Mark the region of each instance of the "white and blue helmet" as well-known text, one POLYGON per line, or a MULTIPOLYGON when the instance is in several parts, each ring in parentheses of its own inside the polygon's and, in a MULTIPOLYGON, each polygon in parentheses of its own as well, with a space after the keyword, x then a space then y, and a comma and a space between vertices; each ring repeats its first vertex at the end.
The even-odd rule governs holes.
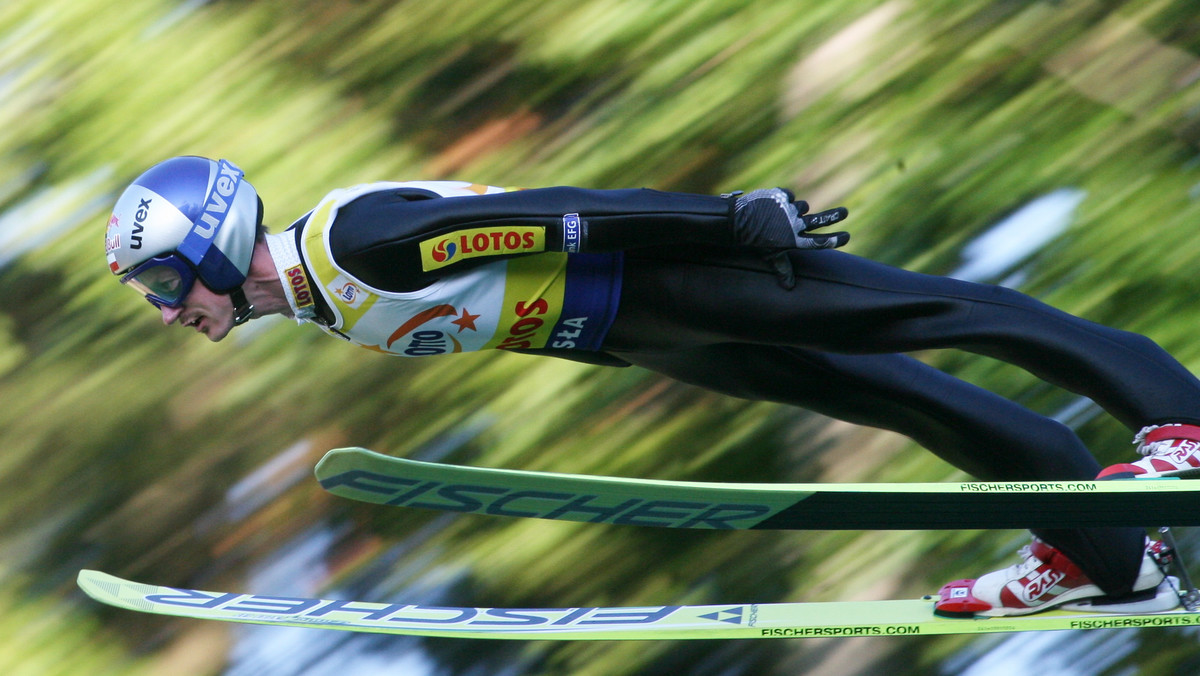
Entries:
POLYGON ((228 161, 191 156, 172 158, 157 164, 139 176, 120 196, 109 221, 106 232, 106 252, 110 270, 141 291, 157 306, 178 306, 196 278, 216 294, 239 294, 249 269, 258 230, 262 217, 262 204, 254 188, 243 179, 241 170, 228 161), (163 280, 165 266, 176 268, 183 282, 167 269, 170 284, 163 280))

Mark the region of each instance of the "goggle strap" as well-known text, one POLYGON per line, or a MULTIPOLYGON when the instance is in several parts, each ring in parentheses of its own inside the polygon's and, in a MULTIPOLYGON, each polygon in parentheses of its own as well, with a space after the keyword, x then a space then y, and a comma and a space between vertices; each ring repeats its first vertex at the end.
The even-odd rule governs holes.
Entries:
POLYGON ((194 265, 199 279, 211 281, 210 285, 216 293, 222 293, 226 290, 217 288, 215 282, 222 280, 240 280, 244 282, 244 278, 231 261, 218 249, 212 247, 203 260, 194 265))
POLYGON ((234 306, 234 325, 242 325, 250 319, 254 309, 254 306, 248 302, 242 287, 238 287, 229 293, 234 306))

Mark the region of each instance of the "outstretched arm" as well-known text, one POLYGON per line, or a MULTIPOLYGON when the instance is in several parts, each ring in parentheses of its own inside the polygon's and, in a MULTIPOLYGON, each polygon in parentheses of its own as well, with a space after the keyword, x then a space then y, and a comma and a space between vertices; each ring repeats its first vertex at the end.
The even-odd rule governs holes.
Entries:
POLYGON ((548 251, 605 252, 685 242, 757 247, 766 249, 839 246, 849 237, 843 234, 813 237, 806 230, 840 221, 846 216, 844 208, 804 217, 808 205, 791 202, 792 195, 783 190, 757 191, 744 196, 710 196, 639 189, 605 190, 560 187, 504 192, 463 195, 443 188, 464 184, 429 182, 409 184, 388 184, 341 207, 330 235, 335 259, 347 270, 371 284, 396 291, 420 288, 444 274, 449 266, 471 266, 503 257, 548 251))

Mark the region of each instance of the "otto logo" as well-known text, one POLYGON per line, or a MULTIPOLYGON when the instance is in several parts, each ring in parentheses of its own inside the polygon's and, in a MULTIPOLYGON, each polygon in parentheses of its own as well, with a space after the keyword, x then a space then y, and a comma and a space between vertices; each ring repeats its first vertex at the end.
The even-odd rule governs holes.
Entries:
POLYGON ((336 292, 341 300, 348 304, 353 304, 358 297, 360 292, 357 286, 352 283, 347 283, 338 289, 336 292))
POLYGON ((390 335, 386 343, 387 348, 394 351, 398 350, 407 356, 427 356, 462 352, 463 346, 454 336, 438 328, 439 324, 445 325, 447 317, 457 317, 459 313, 455 307, 445 304, 428 308, 409 318, 390 335))
POLYGON ((148 217, 152 199, 140 199, 138 208, 134 216, 134 223, 130 239, 130 247, 136 250, 142 248, 142 233, 144 229, 145 222, 148 217))
POLYGON ((359 309, 371 294, 343 275, 339 275, 325 287, 333 296, 338 301, 353 309, 359 309))
POLYGON ((423 330, 412 332, 408 338, 408 342, 403 352, 406 356, 430 356, 462 351, 461 344, 451 336, 440 330, 423 330))
POLYGON ((510 227, 476 228, 459 231, 450 235, 435 237, 419 243, 423 271, 434 270, 464 259, 486 256, 508 255, 543 251, 545 247, 545 230, 541 227, 514 226, 510 227))
POLYGON ((314 300, 307 277, 304 272, 302 267, 298 265, 290 268, 286 272, 297 307, 306 307, 314 304, 314 300))

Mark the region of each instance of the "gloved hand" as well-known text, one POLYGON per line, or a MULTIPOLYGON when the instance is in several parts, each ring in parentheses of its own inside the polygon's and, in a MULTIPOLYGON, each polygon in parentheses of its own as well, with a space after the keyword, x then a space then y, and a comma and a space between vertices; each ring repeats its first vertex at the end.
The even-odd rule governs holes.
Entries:
POLYGON ((793 192, 782 188, 756 190, 737 197, 733 219, 735 237, 740 244, 747 246, 774 249, 824 249, 841 247, 849 241, 850 235, 845 232, 812 235, 811 231, 843 221, 849 214, 843 206, 813 214, 807 214, 809 206, 804 200, 796 201, 793 192))

